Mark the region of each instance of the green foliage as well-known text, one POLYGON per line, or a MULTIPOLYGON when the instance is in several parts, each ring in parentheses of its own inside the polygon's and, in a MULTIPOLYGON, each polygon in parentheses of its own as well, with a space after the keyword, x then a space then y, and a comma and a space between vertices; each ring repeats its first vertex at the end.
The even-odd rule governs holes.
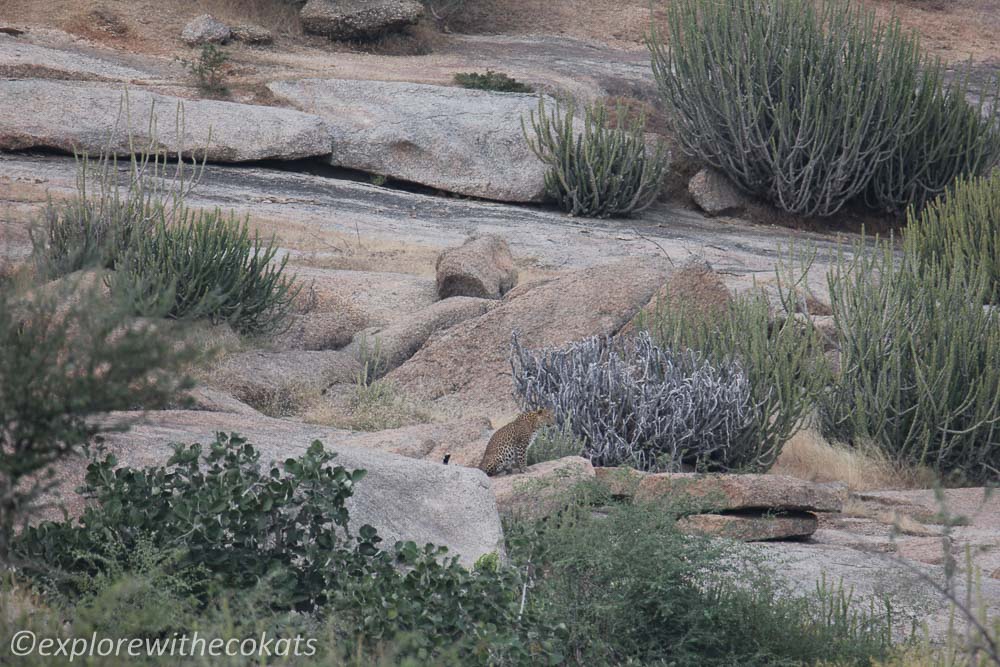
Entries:
POLYGON ((144 149, 139 147, 129 160, 126 180, 122 182, 117 158, 111 153, 104 153, 95 160, 85 155, 77 155, 77 195, 64 203, 48 202, 40 221, 30 228, 34 261, 39 274, 44 278, 54 278, 86 268, 96 267, 113 268, 119 256, 135 238, 145 235, 155 222, 171 223, 182 209, 184 197, 201 176, 201 168, 195 162, 188 166, 180 159, 170 178, 165 175, 167 156, 157 150, 154 138, 144 149), (186 166, 193 168, 190 174, 185 173, 186 166))
POLYGON ((97 290, 81 288, 49 289, 21 299, 0 288, 0 564, 6 560, 15 523, 25 516, 39 496, 53 485, 52 466, 68 458, 98 434, 127 428, 129 422, 120 418, 96 419, 104 413, 164 406, 186 382, 173 372, 191 359, 192 354, 152 327, 130 321, 123 310, 108 302, 97 290))
POLYGON ((513 564, 532 572, 525 611, 545 619, 549 627, 564 628, 557 654, 567 657, 570 664, 591 665, 635 664, 726 665, 864 664, 891 652, 887 618, 879 614, 857 614, 849 598, 840 592, 821 589, 815 597, 796 598, 774 583, 774 573, 746 547, 721 540, 684 535, 676 529, 677 508, 660 503, 648 505, 614 505, 595 512, 594 504, 608 501, 584 492, 563 513, 543 521, 506 525, 508 548, 513 564))
POLYGON ((487 69, 485 74, 474 72, 455 73, 454 82, 463 88, 494 91, 500 92, 529 93, 535 92, 533 87, 518 81, 504 73, 487 69))
POLYGON ((229 58, 228 54, 223 50, 212 44, 204 44, 202 48, 198 59, 194 62, 183 60, 181 61, 184 66, 196 79, 199 87, 203 92, 211 94, 225 94, 229 92, 224 80, 225 76, 224 67, 229 58))
POLYGON ((573 435, 571 428, 567 425, 562 428, 549 427, 542 430, 537 436, 529 448, 527 454, 527 465, 531 466, 543 462, 571 456, 582 456, 584 449, 584 445, 578 438, 573 435))
POLYGON ((680 0, 667 6, 667 39, 654 33, 649 42, 655 75, 673 128, 686 152, 723 171, 744 190, 764 197, 784 210, 803 215, 831 216, 852 199, 862 197, 869 205, 893 212, 916 206, 944 191, 957 176, 981 174, 1000 158, 1000 117, 983 114, 1000 96, 986 94, 978 108, 965 101, 968 74, 946 85, 942 63, 922 55, 916 35, 905 33, 897 20, 878 25, 873 11, 834 0, 734 0, 680 0))
POLYGON ((138 315, 146 315, 150 309, 160 310, 164 301, 168 303, 167 316, 174 319, 207 318, 213 323, 227 322, 240 334, 266 334, 278 332, 284 327, 299 289, 284 273, 287 257, 276 265, 271 263, 277 253, 273 238, 265 244, 256 233, 251 237, 248 220, 241 222, 231 216, 227 220, 217 211, 192 215, 187 211, 171 226, 160 223, 141 236, 133 239, 126 252, 120 254, 116 270, 109 282, 113 290, 126 296, 138 315))
POLYGON ((699 304, 671 298, 666 293, 653 311, 639 320, 660 346, 675 350, 691 349, 718 363, 738 362, 749 383, 752 408, 752 423, 726 451, 726 465, 731 470, 748 472, 768 470, 780 454, 782 447, 800 427, 802 421, 829 377, 818 334, 812 324, 795 317, 795 306, 785 288, 779 284, 786 310, 772 316, 767 297, 757 290, 735 296, 721 314, 699 308, 699 304))
POLYGON ((939 267, 947 274, 954 267, 960 267, 972 274, 985 273, 990 284, 987 296, 988 303, 1000 304, 1000 171, 988 177, 973 179, 960 179, 949 193, 928 204, 918 213, 912 209, 909 213, 905 241, 908 252, 915 254, 921 266, 939 267))
POLYGON ((975 481, 995 480, 1000 471, 1000 330, 996 313, 981 306, 994 287, 985 273, 969 273, 960 265, 915 269, 915 260, 908 255, 897 257, 891 244, 870 252, 859 246, 852 261, 840 260, 828 277, 838 337, 841 371, 823 406, 825 430, 846 439, 868 438, 898 463, 913 466, 926 466, 940 473, 975 481))
MULTIPOLYGON (((329 465, 334 456, 315 441, 303 455, 273 466, 262 465, 259 453, 241 437, 221 434, 206 450, 199 445, 178 445, 166 466, 143 469, 117 468, 111 456, 88 466, 84 492, 94 500, 78 521, 46 522, 24 531, 17 540, 16 551, 28 574, 71 601, 88 600, 127 575, 155 574, 155 579, 175 582, 166 592, 194 602, 199 613, 211 613, 217 600, 228 595, 248 595, 266 585, 267 596, 258 602, 257 616, 291 610, 307 612, 333 623, 337 641, 358 642, 369 648, 401 638, 406 653, 425 658, 454 647, 467 663, 483 664, 490 649, 523 656, 518 664, 530 664, 528 647, 518 637, 519 574, 508 568, 465 569, 441 547, 399 541, 391 550, 381 550, 378 532, 368 524, 349 532, 346 502, 365 473, 329 465), (156 568, 135 568, 132 554, 151 551, 165 556, 152 559, 156 568)), ((146 633, 160 634, 172 628, 159 616, 146 633)))
POLYGON ((546 192, 565 211, 573 215, 598 218, 625 217, 643 210, 653 204, 660 190, 668 164, 667 152, 661 142, 651 156, 647 151, 644 134, 645 118, 640 116, 631 122, 626 121, 626 109, 617 108, 614 127, 610 126, 607 108, 602 105, 587 106, 581 132, 577 132, 574 106, 557 107, 549 114, 540 98, 537 118, 533 111, 530 116, 533 138, 529 133, 522 117, 522 129, 533 152, 550 168, 545 178, 546 192))

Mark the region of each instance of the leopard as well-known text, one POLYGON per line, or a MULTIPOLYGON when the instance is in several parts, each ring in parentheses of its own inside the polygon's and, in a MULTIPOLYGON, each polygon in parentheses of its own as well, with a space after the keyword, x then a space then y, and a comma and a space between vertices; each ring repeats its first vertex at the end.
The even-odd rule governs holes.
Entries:
POLYGON ((522 473, 527 469, 527 452, 541 428, 554 422, 554 416, 551 410, 542 408, 521 414, 512 421, 496 431, 490 439, 478 468, 491 477, 504 473, 511 473, 515 467, 522 473))

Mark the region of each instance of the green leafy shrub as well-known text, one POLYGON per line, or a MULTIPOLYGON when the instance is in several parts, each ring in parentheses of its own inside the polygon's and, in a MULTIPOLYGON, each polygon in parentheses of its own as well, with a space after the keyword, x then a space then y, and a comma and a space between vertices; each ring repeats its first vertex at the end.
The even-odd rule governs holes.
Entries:
POLYGON ((994 288, 985 273, 967 273, 962 265, 916 269, 912 256, 897 257, 889 244, 873 253, 859 248, 851 262, 841 260, 829 274, 830 294, 837 331, 841 370, 822 407, 826 432, 846 439, 867 438, 900 464, 932 468, 939 473, 976 481, 995 480, 1000 471, 1000 328, 997 314, 981 305, 994 288))
POLYGON ((307 452, 280 465, 262 465, 259 453, 241 437, 221 434, 209 447, 177 445, 166 466, 143 469, 118 468, 111 457, 89 464, 83 492, 94 500, 77 521, 45 522, 25 530, 17 540, 16 551, 27 573, 73 601, 90 591, 92 582, 115 581, 137 549, 150 549, 170 557, 157 560, 156 575, 194 583, 189 593, 203 610, 220 596, 235 593, 247 594, 263 584, 269 592, 261 612, 288 610, 308 611, 336 624, 337 639, 373 646, 405 636, 406 651, 427 658, 455 646, 466 662, 484 663, 489 649, 521 656, 519 664, 531 664, 528 644, 519 640, 520 577, 508 567, 467 571, 441 547, 399 541, 391 550, 382 550, 376 530, 367 524, 350 533, 345 502, 365 473, 329 465, 334 456, 314 441, 307 452))
POLYGON ((192 62, 185 60, 181 61, 184 66, 196 79, 199 89, 206 93, 223 95, 228 93, 228 88, 225 83, 224 65, 230 60, 228 54, 223 50, 212 44, 204 44, 197 60, 192 62))
POLYGON ((0 287, 0 565, 6 560, 14 527, 32 509, 39 496, 53 486, 52 466, 68 458, 100 433, 126 429, 129 421, 118 418, 95 419, 105 413, 163 406, 188 383, 176 371, 191 359, 192 353, 152 327, 129 321, 123 309, 109 303, 96 290, 80 288, 41 292, 21 298, 0 287))
POLYGON ((523 118, 521 127, 532 150, 549 168, 545 178, 546 192, 565 211, 573 215, 601 218, 627 216, 641 211, 653 204, 660 190, 668 164, 667 152, 661 142, 651 156, 647 151, 644 134, 645 118, 640 116, 628 122, 625 109, 618 107, 615 126, 610 128, 607 108, 602 105, 589 106, 586 110, 581 133, 577 132, 574 106, 557 107, 549 114, 540 98, 537 118, 533 111, 529 117, 533 131, 530 137, 523 118))
POLYGON ((265 244, 256 233, 251 237, 248 220, 240 222, 233 215, 226 219, 217 211, 191 215, 187 210, 171 227, 160 222, 140 237, 133 237, 126 252, 120 254, 115 273, 109 281, 113 291, 123 294, 133 306, 137 314, 144 315, 151 309, 159 310, 167 303, 167 316, 171 318, 207 318, 214 323, 227 322, 238 332, 248 334, 264 334, 278 332, 286 324, 299 288, 284 273, 287 256, 276 265, 271 263, 277 253, 273 238, 265 244))
POLYGON ((1000 171, 988 177, 973 179, 960 179, 949 193, 930 203, 918 212, 910 210, 905 238, 908 252, 914 253, 921 266, 938 266, 947 273, 951 267, 960 267, 972 274, 985 273, 990 284, 987 296, 988 303, 1000 304, 1000 171))
POLYGON ((810 322, 803 322, 794 316, 795 308, 783 287, 779 287, 786 302, 785 312, 772 315, 767 297, 757 290, 738 295, 719 313, 699 308, 699 304, 672 298, 665 293, 652 311, 640 319, 640 325, 648 330, 659 346, 676 350, 693 349, 713 363, 738 363, 749 385, 751 423, 726 450, 726 467, 733 470, 764 472, 772 466, 783 446, 800 427, 802 421, 829 377, 818 334, 810 322))
POLYGON ((944 85, 944 65, 923 55, 915 35, 904 33, 898 21, 877 25, 873 11, 831 0, 816 4, 808 0, 680 0, 667 7, 667 40, 654 33, 649 41, 654 71, 673 128, 686 151, 722 171, 744 190, 764 197, 786 211, 804 215, 830 216, 854 198, 863 197, 870 205, 892 212, 919 205, 946 189, 956 177, 981 173, 1000 158, 1000 117, 985 115, 988 94, 978 108, 965 101, 966 77, 944 85))
POLYGON ((464 88, 502 92, 525 93, 531 93, 535 90, 529 85, 520 82, 504 73, 487 69, 485 74, 475 72, 455 73, 453 82, 464 88))
POLYGON ((725 665, 867 664, 892 652, 888 618, 881 613, 857 613, 848 597, 840 591, 822 589, 817 596, 799 599, 776 583, 773 571, 749 549, 728 541, 681 534, 676 525, 681 505, 666 504, 607 505, 600 492, 578 491, 577 499, 560 514, 542 521, 513 523, 505 526, 509 556, 515 565, 533 574, 529 581, 526 611, 545 619, 549 627, 563 628, 557 653, 574 665, 665 664, 684 666, 725 665))

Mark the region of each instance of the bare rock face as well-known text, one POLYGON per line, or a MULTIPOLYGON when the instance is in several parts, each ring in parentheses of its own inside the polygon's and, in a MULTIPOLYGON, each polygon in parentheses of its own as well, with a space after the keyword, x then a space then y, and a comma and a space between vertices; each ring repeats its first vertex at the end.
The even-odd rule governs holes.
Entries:
POLYGON ((328 122, 332 136, 331 164, 417 183, 455 193, 494 200, 520 202, 540 201, 544 196, 546 166, 532 153, 523 134, 521 120, 538 107, 537 95, 492 92, 412 83, 329 79, 306 79, 270 83, 268 89, 301 110, 321 116, 328 122))
POLYGON ((468 319, 485 314, 496 303, 490 300, 467 297, 453 297, 432 304, 421 310, 407 315, 390 325, 382 327, 371 327, 357 333, 350 344, 346 349, 359 357, 364 349, 377 348, 382 366, 380 374, 388 372, 398 367, 414 355, 433 335, 468 319))
POLYGON ((329 133, 322 119, 294 110, 210 100, 188 100, 132 88, 127 93, 129 115, 124 114, 125 90, 121 85, 31 79, 27 80, 0 80, 0 150, 20 150, 32 148, 51 148, 69 153, 86 151, 94 156, 107 148, 119 155, 130 154, 130 132, 136 146, 147 146, 150 141, 150 122, 155 119, 157 146, 173 154, 181 150, 185 156, 205 156, 209 161, 240 162, 267 159, 293 159, 330 154, 329 133), (183 107, 183 126, 178 128, 178 104, 183 107))
POLYGON ((456 296, 463 296, 487 299, 499 299, 516 285, 518 275, 507 240, 494 235, 487 235, 470 239, 460 247, 447 250, 439 255, 436 265, 436 279, 438 294, 443 299, 456 296))
POLYGON ((688 187, 689 192, 697 205, 710 216, 739 211, 747 205, 747 197, 740 192, 724 175, 714 169, 702 169, 690 181, 688 187))
POLYGON ((529 467, 524 474, 508 475, 490 478, 490 483, 497 500, 499 511, 503 514, 527 518, 541 518, 557 511, 564 506, 569 491, 576 485, 594 477, 594 469, 588 460, 581 457, 567 457, 539 463, 529 467))
POLYGON ((184 27, 181 37, 184 42, 191 46, 197 46, 207 44, 223 44, 230 40, 231 31, 228 26, 210 15, 204 14, 193 19, 184 27))
POLYGON ((303 28, 307 33, 322 35, 336 40, 365 39, 376 37, 399 30, 418 21, 423 14, 423 6, 414 0, 309 0, 301 10, 300 17, 303 28))
POLYGON ((464 321, 433 338, 408 361, 387 376, 405 390, 429 400, 440 400, 442 405, 455 404, 482 414, 509 413, 515 411, 510 374, 509 355, 512 332, 518 331, 523 344, 530 348, 560 345, 594 335, 606 335, 618 332, 651 297, 667 277, 670 265, 658 258, 638 259, 568 273, 561 277, 536 284, 521 285, 507 294, 499 305, 480 317, 464 321))
POLYGON ((753 513, 749 514, 701 514, 684 517, 678 521, 678 528, 687 533, 714 536, 749 542, 780 540, 808 537, 816 531, 818 523, 816 516, 805 512, 788 514, 753 513))
MULTIPOLYGON (((496 551, 503 555, 503 537, 495 500, 486 476, 479 470, 417 460, 351 444, 348 432, 301 423, 240 414, 182 411, 164 411, 151 414, 127 433, 111 434, 105 444, 122 466, 139 467, 163 465, 172 453, 171 443, 210 443, 216 432, 239 432, 260 452, 263 465, 303 454, 314 439, 322 440, 327 450, 338 453, 332 464, 351 469, 366 469, 368 474, 355 488, 355 495, 347 502, 352 533, 365 523, 375 527, 389 547, 397 540, 412 540, 421 546, 427 543, 445 546, 469 567, 481 556, 496 551)), ((68 509, 75 515, 82 510, 82 500, 71 491, 81 484, 85 469, 78 461, 67 461, 56 474, 60 484, 53 495, 70 501, 68 509)), ((129 416, 138 419, 144 416, 137 413, 129 416)))

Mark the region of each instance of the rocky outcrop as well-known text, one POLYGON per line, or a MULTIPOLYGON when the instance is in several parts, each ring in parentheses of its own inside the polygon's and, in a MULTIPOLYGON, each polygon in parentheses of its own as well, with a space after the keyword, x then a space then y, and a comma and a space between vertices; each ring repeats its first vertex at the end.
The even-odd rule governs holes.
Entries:
MULTIPOLYGON (((338 453, 332 463, 351 469, 362 468, 369 471, 349 501, 350 527, 355 533, 362 524, 372 524, 390 547, 397 540, 412 540, 422 546, 427 543, 446 546, 452 554, 458 554, 462 563, 471 566, 480 555, 502 550, 502 531, 494 497, 486 476, 480 471, 463 467, 426 462, 349 444, 347 432, 299 423, 246 415, 183 411, 167 411, 143 415, 137 414, 124 416, 144 420, 126 433, 108 435, 105 445, 122 466, 139 467, 163 465, 172 453, 171 443, 210 443, 216 432, 238 432, 259 450, 264 464, 303 454, 313 440, 320 439, 328 450, 338 453)), ((59 469, 58 478, 61 484, 55 492, 70 502, 70 512, 80 513, 83 499, 71 493, 82 481, 85 470, 77 461, 70 461, 59 469)))
POLYGON ((8 78, 45 77, 129 82, 154 78, 151 73, 83 53, 52 48, 15 39, 0 35, 0 77, 8 78))
POLYGON ((494 235, 485 235, 470 239, 460 247, 446 250, 440 254, 436 263, 436 283, 439 296, 443 299, 458 296, 476 297, 486 299, 499 299, 516 285, 518 276, 507 240, 494 235))
POLYGON ((184 27, 181 37, 184 42, 191 46, 196 46, 208 44, 223 44, 229 41, 231 34, 230 27, 210 15, 204 14, 193 19, 184 27))
POLYGON ((362 354, 377 348, 381 367, 378 374, 384 374, 398 367, 411 357, 435 334, 466 320, 485 314, 496 303, 490 300, 467 297, 453 297, 432 304, 421 310, 405 316, 388 326, 368 328, 355 335, 347 350, 361 358, 362 354))
POLYGON ((371 327, 383 327, 433 304, 437 299, 433 279, 400 273, 335 270, 325 270, 302 266, 289 266, 287 270, 302 287, 297 299, 297 314, 293 316, 290 328, 279 337, 276 344, 282 349, 328 350, 341 348, 349 344, 358 332, 371 327))
POLYGON ((669 498, 676 510, 688 513, 678 525, 684 530, 695 533, 715 535, 747 541, 760 541, 808 537, 819 527, 816 512, 840 512, 848 498, 847 486, 839 483, 818 484, 783 475, 745 474, 647 473, 623 467, 619 468, 596 468, 595 476, 615 496, 632 498, 640 502, 652 502, 669 498))
POLYGON ((523 134, 521 120, 537 109, 538 96, 473 90, 410 83, 327 79, 307 79, 269 83, 268 88, 278 97, 307 112, 321 116, 328 122, 332 136, 331 164, 409 181, 456 193, 494 200, 521 202, 538 201, 544 197, 545 165, 532 153, 523 134))
POLYGON ((447 404, 454 403, 483 414, 509 413, 515 411, 510 374, 509 355, 512 332, 518 331, 523 344, 530 348, 556 346, 590 336, 614 334, 646 303, 668 275, 669 267, 665 261, 637 259, 581 271, 570 272, 556 279, 519 286, 506 295, 500 305, 479 317, 462 322, 432 339, 407 362, 387 376, 409 392, 447 404))
POLYGON ((273 34, 268 30, 260 26, 252 24, 238 24, 231 27, 231 38, 235 41, 250 45, 269 45, 273 43, 273 34))
POLYGON ((156 146, 173 154, 182 151, 184 155, 206 156, 209 161, 238 162, 272 159, 293 159, 330 154, 329 134, 322 119, 295 110, 208 100, 189 100, 132 89, 126 90, 120 85, 31 79, 0 81, 0 150, 19 150, 33 148, 49 148, 71 153, 75 151, 97 154, 107 147, 120 156, 130 152, 130 133, 134 146, 145 147, 150 144, 150 123, 155 120, 156 146), (178 104, 183 107, 182 124, 178 124, 178 104))
POLYGON ((533 465, 522 474, 499 476, 490 478, 490 483, 497 500, 498 508, 502 514, 524 518, 539 518, 550 515, 563 507, 569 499, 568 495, 576 485, 594 478, 594 469, 588 460, 580 457, 566 457, 533 465))
POLYGON ((689 181, 688 190, 697 205, 705 212, 710 215, 718 215, 726 213, 733 213, 743 209, 748 204, 748 198, 742 193, 721 173, 713 169, 702 169, 689 181))
POLYGON ((423 6, 414 0, 309 0, 300 11, 300 18, 304 32, 321 35, 338 40, 365 39, 372 38, 397 31, 409 25, 416 23, 423 14, 423 6))

